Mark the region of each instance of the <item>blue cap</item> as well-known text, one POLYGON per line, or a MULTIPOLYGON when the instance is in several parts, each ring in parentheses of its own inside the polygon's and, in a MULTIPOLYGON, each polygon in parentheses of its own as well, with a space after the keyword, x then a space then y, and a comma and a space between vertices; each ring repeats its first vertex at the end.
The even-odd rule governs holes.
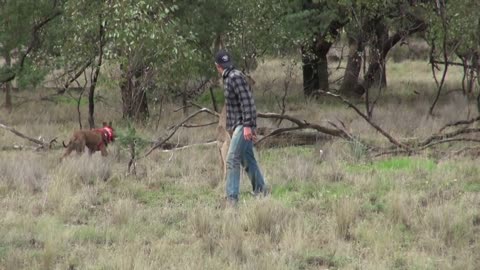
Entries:
POLYGON ((223 68, 225 69, 230 67, 234 65, 233 64, 231 56, 226 50, 221 50, 217 52, 215 56, 215 62, 223 68))

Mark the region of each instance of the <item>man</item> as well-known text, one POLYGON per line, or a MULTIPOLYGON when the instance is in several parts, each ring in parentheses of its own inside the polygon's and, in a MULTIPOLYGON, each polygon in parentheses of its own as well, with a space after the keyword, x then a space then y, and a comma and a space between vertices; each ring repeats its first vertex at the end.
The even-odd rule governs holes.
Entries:
POLYGON ((256 161, 253 150, 253 143, 256 138, 256 109, 252 94, 251 89, 243 73, 234 68, 230 53, 224 50, 220 50, 215 56, 215 62, 217 70, 222 76, 223 80, 226 109, 226 128, 232 137, 227 156, 226 165, 227 169, 226 178, 227 178, 226 185, 227 203, 235 206, 239 199, 240 169, 240 164, 244 167, 252 185, 254 195, 264 194, 266 191, 264 179, 256 161))

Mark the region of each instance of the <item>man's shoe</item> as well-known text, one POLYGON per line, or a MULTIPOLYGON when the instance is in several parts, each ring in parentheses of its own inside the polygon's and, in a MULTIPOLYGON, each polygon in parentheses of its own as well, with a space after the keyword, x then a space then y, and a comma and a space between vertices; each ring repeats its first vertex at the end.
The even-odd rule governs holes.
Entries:
POLYGON ((229 208, 236 208, 238 204, 238 200, 237 200, 233 198, 227 198, 226 201, 226 207, 229 208))
POLYGON ((266 197, 270 194, 270 188, 268 186, 264 186, 263 188, 257 191, 253 192, 252 193, 253 196, 257 198, 261 198, 266 197))

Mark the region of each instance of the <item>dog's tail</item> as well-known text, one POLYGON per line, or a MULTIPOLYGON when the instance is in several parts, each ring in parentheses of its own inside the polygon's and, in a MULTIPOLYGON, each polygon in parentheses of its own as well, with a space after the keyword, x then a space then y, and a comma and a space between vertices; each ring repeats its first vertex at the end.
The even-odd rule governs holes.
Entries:
POLYGON ((70 145, 70 141, 66 146, 64 142, 65 141, 62 141, 63 147, 66 148, 70 145))

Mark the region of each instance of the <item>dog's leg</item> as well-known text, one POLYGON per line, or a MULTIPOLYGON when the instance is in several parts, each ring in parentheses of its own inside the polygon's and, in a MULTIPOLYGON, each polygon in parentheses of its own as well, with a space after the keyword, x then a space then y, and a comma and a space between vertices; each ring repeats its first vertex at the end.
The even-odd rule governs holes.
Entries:
POLYGON ((66 152, 62 156, 60 159, 60 161, 61 161, 67 157, 67 156, 71 154, 71 153, 74 149, 74 145, 70 142, 67 146, 66 152))
POLYGON ((107 157, 108 153, 105 146, 103 145, 101 146, 100 147, 101 155, 105 157, 106 155, 107 157))
POLYGON ((78 140, 74 142, 75 148, 76 151, 78 155, 79 155, 83 154, 85 150, 86 144, 85 138, 79 138, 78 140))

